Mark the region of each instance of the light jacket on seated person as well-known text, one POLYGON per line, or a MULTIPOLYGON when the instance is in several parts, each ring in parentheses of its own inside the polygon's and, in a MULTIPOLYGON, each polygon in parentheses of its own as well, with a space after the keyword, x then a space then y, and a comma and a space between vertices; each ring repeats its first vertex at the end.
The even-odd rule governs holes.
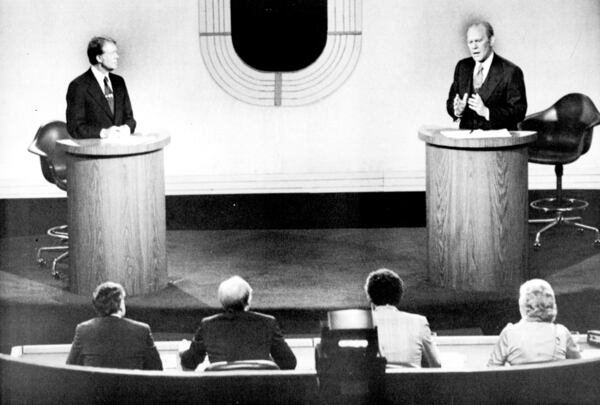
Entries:
POLYGON ((377 326, 380 354, 387 359, 387 364, 409 367, 441 367, 439 352, 433 340, 429 325, 426 317, 398 310, 395 306, 387 305, 383 305, 374 307, 373 314, 374 325, 377 326))

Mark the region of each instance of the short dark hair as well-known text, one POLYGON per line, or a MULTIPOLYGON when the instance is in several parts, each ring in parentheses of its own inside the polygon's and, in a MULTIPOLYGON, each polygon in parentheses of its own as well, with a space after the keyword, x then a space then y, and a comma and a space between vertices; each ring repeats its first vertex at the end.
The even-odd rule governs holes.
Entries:
POLYGON ((103 36, 96 36, 91 39, 88 45, 87 52, 88 59, 91 65, 96 65, 98 62, 96 57, 103 54, 103 48, 106 42, 110 42, 116 45, 117 44, 115 40, 109 37, 103 36))
POLYGON ((119 311, 121 307, 121 303, 125 297, 125 290, 120 284, 108 281, 101 284, 96 288, 93 294, 93 305, 98 314, 102 316, 108 316, 119 311))
POLYGON ((381 305, 399 305, 400 301, 405 290, 404 283, 397 273, 391 270, 384 268, 371 272, 367 278, 365 285, 365 291, 371 303, 378 306, 381 305))
POLYGON ((494 36, 494 30, 492 26, 488 21, 482 20, 475 20, 468 25, 467 30, 467 31, 472 27, 481 25, 485 28, 487 37, 488 39, 494 36))

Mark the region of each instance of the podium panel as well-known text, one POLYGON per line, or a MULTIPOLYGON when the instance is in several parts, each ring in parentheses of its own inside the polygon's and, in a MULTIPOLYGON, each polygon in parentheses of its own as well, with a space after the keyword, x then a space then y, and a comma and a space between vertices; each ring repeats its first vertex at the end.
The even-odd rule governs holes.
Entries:
POLYGON ((70 288, 73 293, 90 295, 97 285, 108 280, 122 284, 129 295, 139 295, 159 290, 165 287, 167 282, 166 232, 163 147, 170 141, 168 136, 155 135, 135 136, 116 139, 86 139, 60 142, 68 154, 67 185, 69 230, 70 288))
POLYGON ((428 278, 435 285, 459 290, 476 291, 514 291, 526 277, 528 262, 528 159, 527 144, 535 140, 535 132, 513 131, 510 137, 468 138, 453 138, 443 135, 440 129, 430 128, 420 128, 419 137, 426 142, 426 185, 428 252, 428 278))

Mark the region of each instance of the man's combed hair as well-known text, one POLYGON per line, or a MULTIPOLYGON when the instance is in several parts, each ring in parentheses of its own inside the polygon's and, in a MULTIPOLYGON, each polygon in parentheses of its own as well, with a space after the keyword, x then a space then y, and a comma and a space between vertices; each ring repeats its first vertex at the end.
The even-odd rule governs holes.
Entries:
POLYGON ((487 36, 488 39, 494 36, 494 30, 492 26, 488 21, 481 20, 477 20, 472 22, 468 25, 467 30, 472 27, 481 25, 485 28, 487 36))
POLYGON ((125 290, 120 284, 112 282, 106 282, 99 285, 95 290, 93 294, 93 305, 99 315, 104 316, 108 316, 119 311, 121 307, 121 303, 125 297, 125 290))
POLYGON ((530 321, 547 322, 553 322, 557 314, 557 309, 554 292, 549 283, 541 279, 533 279, 526 282, 520 287, 519 306, 522 318, 530 321))
POLYGON ((371 272, 368 277, 365 286, 365 291, 371 302, 375 305, 391 305, 398 306, 405 290, 404 283, 397 273, 391 270, 384 268, 371 272))
POLYGON ((91 65, 96 65, 98 62, 96 57, 103 54, 103 47, 106 42, 110 42, 116 45, 117 44, 115 40, 109 37, 103 36, 96 36, 98 37, 93 37, 90 41, 88 45, 87 52, 88 60, 91 65))

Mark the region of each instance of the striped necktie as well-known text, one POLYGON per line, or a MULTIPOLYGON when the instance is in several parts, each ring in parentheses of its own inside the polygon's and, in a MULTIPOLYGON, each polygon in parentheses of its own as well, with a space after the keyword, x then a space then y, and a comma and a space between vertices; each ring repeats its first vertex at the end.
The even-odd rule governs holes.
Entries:
POLYGON ((106 76, 104 79, 104 94, 108 103, 111 113, 114 114, 114 99, 113 92, 109 85, 108 79, 106 76))
POLYGON ((478 93, 484 81, 483 72, 484 69, 482 64, 478 64, 478 67, 476 66, 477 71, 474 77, 473 84, 474 89, 475 93, 478 93))

